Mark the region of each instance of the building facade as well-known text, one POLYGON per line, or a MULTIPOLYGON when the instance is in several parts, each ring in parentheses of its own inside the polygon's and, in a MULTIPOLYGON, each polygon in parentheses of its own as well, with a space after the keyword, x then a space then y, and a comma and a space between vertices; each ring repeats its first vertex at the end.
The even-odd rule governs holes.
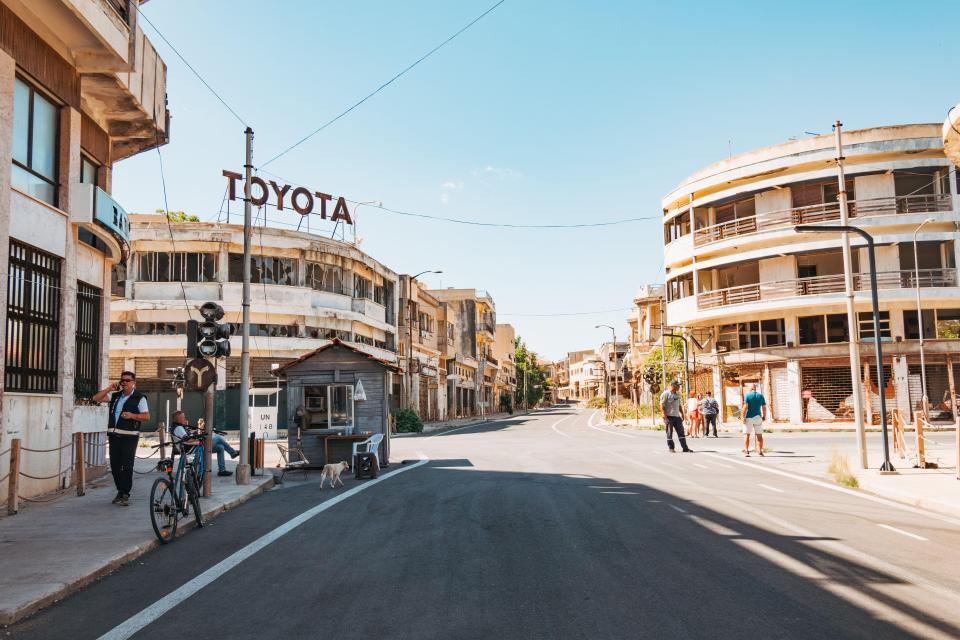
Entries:
MULTIPOLYGON (((140 389, 156 395, 157 405, 169 398, 172 375, 166 370, 184 365, 187 344, 186 321, 200 318, 196 308, 208 300, 220 304, 226 313, 223 321, 234 325, 230 357, 218 360, 218 423, 232 429, 237 427, 240 373, 243 259, 243 229, 242 225, 201 222, 166 223, 163 215, 131 215, 131 256, 125 277, 118 285, 125 297, 114 301, 110 315, 110 376, 126 369, 137 372, 140 389)), ((351 244, 309 233, 259 226, 253 230, 251 265, 251 332, 250 342, 252 387, 277 384, 269 371, 339 338, 386 362, 396 363, 398 275, 351 244)), ((284 429, 292 418, 280 413, 279 427, 284 429)), ((395 395, 399 394, 400 378, 394 380, 395 395)), ((160 410, 154 420, 166 418, 160 410)))
POLYGON ((604 342, 596 349, 596 357, 604 364, 605 374, 601 381, 600 395, 605 398, 628 397, 628 380, 633 376, 627 359, 629 354, 629 342, 604 342))
MULTIPOLYGON (((112 269, 127 257, 128 222, 122 206, 111 198, 113 164, 135 154, 167 143, 169 116, 166 105, 166 66, 137 24, 137 11, 127 3, 105 0, 51 0, 43 2, 0 1, 0 159, 8 168, 0 173, 0 259, 7 298, 0 310, 0 329, 5 345, 0 403, 0 451, 7 451, 15 437, 22 443, 21 472, 42 480, 20 477, 19 495, 28 497, 66 486, 72 481, 70 444, 75 433, 88 432, 87 457, 95 464, 103 464, 106 408, 89 405, 91 394, 106 386, 108 334, 112 269)), ((0 476, 6 475, 9 453, 0 455, 0 476)), ((0 492, 7 492, 7 480, 0 481, 0 492)))
POLYGON ((400 305, 398 342, 400 346, 401 364, 406 392, 404 406, 416 411, 423 421, 445 420, 447 415, 447 388, 445 376, 441 377, 440 353, 441 341, 446 342, 446 332, 441 325, 440 302, 424 289, 418 280, 408 275, 400 275, 400 305))
POLYGON ((856 378, 869 390, 870 400, 862 405, 877 420, 879 392, 908 416, 921 405, 919 323, 924 327, 928 395, 937 411, 944 411, 944 396, 960 362, 960 292, 956 271, 958 252, 957 214, 959 209, 956 173, 944 153, 941 125, 915 124, 844 132, 844 150, 850 221, 875 237, 881 321, 880 336, 873 335, 868 257, 864 241, 851 233, 851 265, 856 313, 856 326, 848 327, 844 288, 844 258, 839 235, 795 232, 796 224, 838 223, 840 216, 834 136, 819 136, 764 148, 720 161, 691 175, 663 199, 663 219, 667 324, 684 328, 693 361, 691 390, 712 389, 732 414, 746 382, 761 383, 771 401, 773 419, 792 423, 853 420, 852 383, 848 341, 858 341, 864 371, 856 378), (885 344, 885 389, 879 389, 872 342, 879 338, 885 344), (922 298, 922 312, 917 316, 917 290, 922 298))
POLYGON ((635 297, 633 310, 628 319, 629 332, 627 361, 632 374, 627 382, 631 399, 635 402, 646 403, 650 401, 650 389, 643 379, 644 363, 649 353, 660 346, 663 321, 664 285, 645 285, 639 289, 635 297))
POLYGON ((606 372, 606 367, 601 359, 593 349, 570 352, 567 357, 568 385, 565 391, 566 399, 581 401, 589 400, 602 394, 602 387, 606 372))
POLYGON ((496 410, 493 401, 495 377, 499 366, 492 353, 496 332, 495 305, 491 296, 483 290, 446 288, 427 291, 440 303, 440 321, 445 331, 445 339, 439 341, 441 361, 447 382, 447 416, 451 418, 485 414, 496 410))
POLYGON ((514 405, 517 382, 517 374, 515 358, 515 347, 516 333, 514 327, 509 324, 496 324, 495 331, 495 339, 492 352, 493 357, 498 363, 498 368, 496 374, 494 390, 494 410, 497 411, 514 405))

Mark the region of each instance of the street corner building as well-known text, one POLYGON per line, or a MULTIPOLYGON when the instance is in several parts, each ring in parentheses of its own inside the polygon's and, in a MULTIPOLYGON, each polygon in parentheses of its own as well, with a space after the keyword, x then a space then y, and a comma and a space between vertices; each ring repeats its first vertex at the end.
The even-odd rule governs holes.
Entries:
MULTIPOLYGON (((166 406, 176 406, 172 369, 184 366, 187 341, 187 320, 198 318, 197 307, 208 300, 223 306, 225 322, 234 324, 230 357, 217 359, 216 424, 232 430, 239 426, 240 387, 243 257, 243 225, 214 222, 171 222, 169 226, 163 215, 130 215, 131 258, 124 278, 118 285, 124 298, 115 300, 110 313, 109 369, 112 377, 127 369, 137 374, 139 388, 156 409, 147 428, 166 418, 166 406)), ((337 339, 387 363, 397 364, 398 275, 350 243, 307 232, 257 226, 252 233, 250 331, 251 387, 276 388, 278 379, 270 372, 337 339)), ((287 410, 287 385, 281 385, 276 399, 258 392, 253 400, 279 406, 276 429, 289 429, 294 423, 294 414, 287 410)), ((183 408, 191 416, 203 415, 203 395, 189 392, 183 396, 183 408)))
POLYGON ((841 216, 834 135, 821 135, 751 151, 718 162, 695 172, 662 199, 666 278, 666 324, 681 329, 689 340, 692 361, 691 391, 714 391, 729 418, 740 404, 744 386, 752 382, 762 385, 776 421, 792 423, 854 421, 850 339, 858 340, 862 369, 857 376, 870 395, 863 403, 867 419, 879 422, 879 392, 907 417, 922 406, 920 325, 923 329, 929 409, 935 418, 952 419, 949 387, 960 372, 960 293, 956 269, 958 250, 957 216, 959 207, 956 170, 943 151, 948 124, 911 124, 850 131, 843 134, 849 221, 875 237, 880 313, 880 336, 874 335, 867 245, 851 233, 851 261, 856 323, 848 327, 841 239, 837 234, 797 233, 795 225, 839 222, 841 216), (873 340, 884 341, 884 389, 879 388, 873 340))
POLYGON ((0 406, 0 494, 7 495, 11 480, 19 482, 15 492, 26 499, 73 483, 73 446, 85 447, 88 463, 103 465, 107 409, 84 402, 107 383, 107 341, 113 277, 128 259, 129 224, 123 206, 111 197, 113 163, 168 142, 166 66, 138 25, 135 3, 117 0, 1 0, 0 5, 0 162, 9 167, 0 173, 0 249, 6 304, 0 307, 0 329, 5 345, 0 406), (19 473, 7 478, 13 447, 19 454, 19 473), (76 445, 74 434, 88 434, 76 445))

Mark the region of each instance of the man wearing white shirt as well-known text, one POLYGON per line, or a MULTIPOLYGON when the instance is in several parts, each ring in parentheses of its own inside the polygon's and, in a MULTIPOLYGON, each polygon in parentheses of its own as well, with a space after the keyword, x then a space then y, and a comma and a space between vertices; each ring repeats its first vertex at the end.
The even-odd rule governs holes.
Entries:
POLYGON ((140 432, 140 424, 150 419, 149 409, 145 396, 136 390, 136 377, 133 372, 125 371, 121 374, 120 381, 96 393, 91 400, 100 403, 109 402, 108 443, 111 471, 117 490, 113 503, 128 507, 130 493, 132 489, 134 465, 140 432))

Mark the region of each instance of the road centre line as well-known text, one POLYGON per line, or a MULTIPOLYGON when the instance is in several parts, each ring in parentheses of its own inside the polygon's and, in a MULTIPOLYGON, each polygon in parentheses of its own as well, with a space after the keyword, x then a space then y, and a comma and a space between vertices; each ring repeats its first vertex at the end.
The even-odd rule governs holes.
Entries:
POLYGON ((693 463, 693 467, 694 466, 704 469, 708 469, 711 468, 707 466, 702 464, 697 463, 693 463))
POLYGON ((598 427, 594 425, 594 419, 599 411, 594 411, 591 415, 587 426, 595 430, 623 437, 631 438, 635 437, 632 435, 627 433, 609 430, 598 427))
POLYGON ((571 437, 570 435, 558 429, 557 426, 562 422, 571 418, 575 417, 580 414, 575 413, 560 419, 551 425, 552 430, 562 436, 567 437, 571 437))
POLYGON ((916 507, 863 492, 850 489, 824 481, 794 473, 724 456, 723 455, 704 452, 700 454, 731 463, 748 467, 752 469, 793 479, 823 488, 857 497, 861 499, 897 508, 910 513, 941 521, 955 526, 960 527, 960 519, 955 518, 924 510, 916 507))
POLYGON ((365 490, 383 481, 426 464, 430 460, 423 458, 417 462, 353 487, 335 497, 310 508, 248 544, 141 611, 102 635, 98 640, 126 640, 240 564, 291 531, 328 509, 365 490))
POLYGON ((663 465, 674 469, 682 471, 684 469, 683 468, 677 465, 667 462, 662 462, 663 465))
POLYGON ((781 493, 785 493, 785 491, 781 489, 768 485, 761 483, 756 483, 761 487, 767 489, 771 491, 781 493))
POLYGON ((923 537, 892 526, 880 523, 877 523, 877 526, 902 535, 921 541, 928 542, 929 540, 923 537))

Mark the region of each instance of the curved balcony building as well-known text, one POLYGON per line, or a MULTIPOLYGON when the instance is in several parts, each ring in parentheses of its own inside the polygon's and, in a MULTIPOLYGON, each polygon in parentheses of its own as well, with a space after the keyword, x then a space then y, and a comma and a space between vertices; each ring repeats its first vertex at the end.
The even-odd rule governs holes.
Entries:
MULTIPOLYGON (((852 420, 851 383, 843 258, 839 235, 795 232, 795 225, 840 222, 834 136, 824 135, 759 149, 717 162, 688 177, 663 199, 667 324, 685 329, 702 370, 695 379, 700 387, 733 387, 721 394, 731 407, 746 382, 762 382, 771 401, 774 419, 793 422, 852 420)), ((958 252, 957 214, 959 209, 956 169, 945 155, 941 124, 913 124, 844 132, 844 149, 849 220, 875 237, 881 321, 880 338, 884 343, 888 401, 908 414, 921 406, 919 343, 921 321, 924 329, 928 395, 935 414, 946 418, 952 404, 944 401, 956 361, 960 365, 960 292, 956 268, 958 252), (917 289, 922 299, 922 314, 917 314, 917 289)), ((865 381, 878 401, 867 249, 858 236, 851 234, 851 261, 858 326, 851 329, 860 342, 865 381)), ((875 401, 866 408, 876 414, 875 401)))
MULTIPOLYGON (((130 215, 131 254, 125 280, 116 283, 110 317, 110 379, 115 379, 123 369, 137 372, 139 390, 160 395, 150 399, 160 408, 172 395, 168 368, 183 366, 187 347, 186 320, 199 318, 198 307, 206 301, 218 302, 225 311, 224 322, 234 323, 230 357, 218 361, 218 393, 226 400, 217 402, 229 424, 234 424, 240 373, 243 249, 242 225, 198 222, 167 223, 162 215, 130 215)), ((384 361, 396 362, 398 275, 352 245, 310 233, 259 226, 253 230, 251 266, 251 374, 255 385, 275 385, 270 369, 275 365, 282 365, 338 338, 384 361)), ((188 393, 190 416, 200 415, 199 399, 188 393)), ((286 416, 281 412, 279 428, 286 427, 286 416)))

